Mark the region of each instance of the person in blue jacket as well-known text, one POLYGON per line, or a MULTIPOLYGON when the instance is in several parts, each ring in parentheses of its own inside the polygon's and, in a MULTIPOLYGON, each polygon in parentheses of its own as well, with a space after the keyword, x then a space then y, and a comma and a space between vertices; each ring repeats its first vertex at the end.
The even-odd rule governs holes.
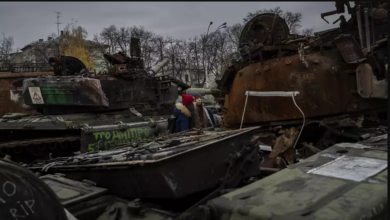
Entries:
POLYGON ((193 102, 195 99, 193 96, 184 94, 182 96, 182 103, 176 103, 175 106, 174 111, 174 115, 176 118, 175 127, 175 131, 178 132, 185 131, 190 129, 190 121, 191 113, 189 109, 188 108, 189 106, 193 107, 193 102))

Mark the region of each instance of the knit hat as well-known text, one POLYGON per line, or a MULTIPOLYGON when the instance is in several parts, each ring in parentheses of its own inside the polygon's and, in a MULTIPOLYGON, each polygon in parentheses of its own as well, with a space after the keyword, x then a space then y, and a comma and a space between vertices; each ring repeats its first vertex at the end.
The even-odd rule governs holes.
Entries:
POLYGON ((186 106, 186 107, 190 105, 195 99, 193 96, 184 94, 182 96, 182 104, 186 106))
POLYGON ((192 96, 196 99, 201 97, 201 94, 199 92, 193 91, 188 91, 187 94, 192 96))

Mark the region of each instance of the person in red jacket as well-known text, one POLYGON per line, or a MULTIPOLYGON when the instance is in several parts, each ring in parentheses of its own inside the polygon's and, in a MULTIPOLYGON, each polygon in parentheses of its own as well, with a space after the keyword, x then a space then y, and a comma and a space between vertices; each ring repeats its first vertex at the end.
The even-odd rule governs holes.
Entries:
POLYGON ((194 97, 189 95, 183 94, 182 97, 182 103, 176 103, 175 105, 174 112, 174 116, 176 117, 175 128, 175 132, 179 132, 191 129, 190 128, 190 121, 191 113, 188 107, 192 107, 193 109, 193 102, 195 99, 194 97))

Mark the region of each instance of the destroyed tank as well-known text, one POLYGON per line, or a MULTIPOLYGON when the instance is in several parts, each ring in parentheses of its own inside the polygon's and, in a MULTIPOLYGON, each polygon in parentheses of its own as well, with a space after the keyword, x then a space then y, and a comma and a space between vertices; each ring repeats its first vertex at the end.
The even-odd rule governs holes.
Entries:
POLYGON ((133 37, 132 44, 131 58, 122 52, 114 55, 104 54, 104 57, 112 66, 106 74, 96 74, 85 71, 85 65, 79 60, 75 58, 66 58, 66 62, 52 58, 48 61, 54 66, 54 76, 47 76, 22 79, 13 83, 16 88, 20 88, 21 97, 23 106, 36 109, 39 115, 31 116, 24 114, 13 113, 4 115, 0 121, 0 149, 2 155, 10 154, 16 161, 23 158, 31 160, 42 157, 71 155, 76 151, 84 152, 110 148, 115 145, 138 141, 158 136, 164 133, 167 127, 167 120, 170 116, 176 99, 180 90, 184 90, 191 87, 178 80, 173 79, 168 76, 154 76, 169 61, 165 59, 150 69, 146 70, 140 57, 139 40, 133 37))
POLYGON ((387 36, 387 6, 374 9, 371 16, 367 9, 363 10, 364 4, 351 7, 348 2, 341 1, 336 3, 336 11, 323 13, 321 17, 344 12, 347 5, 348 11, 352 16, 348 23, 343 16, 339 17, 341 27, 317 33, 313 36, 303 36, 291 35, 288 26, 284 20, 276 14, 267 13, 258 15, 249 21, 244 27, 239 40, 241 58, 228 67, 222 76, 217 82, 221 94, 218 100, 226 109, 223 118, 225 127, 237 127, 241 124, 252 125, 274 124, 289 121, 302 121, 302 112, 295 106, 294 100, 307 118, 319 118, 347 114, 363 114, 368 112, 383 113, 387 112, 387 36), (295 92, 295 100, 290 97, 253 97, 255 93, 259 96, 261 92, 276 92, 274 91, 295 92), (247 91, 255 92, 247 97, 247 91))
POLYGON ((352 8, 348 2, 336 2, 336 11, 323 13, 320 17, 345 12, 345 7, 352 16, 348 22, 340 16, 340 27, 315 33, 314 36, 291 35, 285 21, 276 14, 267 13, 256 16, 245 25, 240 36, 240 50, 241 58, 233 62, 216 82, 221 93, 216 98, 221 105, 223 114, 222 123, 224 127, 235 128, 255 125, 270 129, 263 136, 263 144, 273 147, 270 156, 265 159, 275 170, 279 167, 276 163, 279 156, 283 161, 282 166, 291 165, 297 162, 298 152, 319 152, 339 142, 356 142, 369 137, 367 129, 374 129, 387 124, 387 36, 387 6, 370 7, 371 2, 359 2, 352 8), (281 129, 290 131, 280 133, 281 129))

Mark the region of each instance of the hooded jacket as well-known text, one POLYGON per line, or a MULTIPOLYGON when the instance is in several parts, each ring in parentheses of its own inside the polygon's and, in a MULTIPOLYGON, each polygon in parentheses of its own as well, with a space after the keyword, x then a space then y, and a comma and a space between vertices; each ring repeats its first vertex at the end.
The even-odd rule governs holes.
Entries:
POLYGON ((189 118, 191 115, 191 114, 187 107, 185 106, 181 103, 177 103, 175 104, 174 113, 175 118, 176 116, 175 128, 176 132, 180 132, 182 131, 189 130, 190 128, 190 122, 189 118))

